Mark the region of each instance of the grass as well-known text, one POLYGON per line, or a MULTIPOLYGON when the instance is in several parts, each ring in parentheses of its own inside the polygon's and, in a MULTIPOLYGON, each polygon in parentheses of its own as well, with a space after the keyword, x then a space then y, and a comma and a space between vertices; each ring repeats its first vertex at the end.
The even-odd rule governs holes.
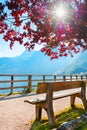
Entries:
MULTIPOLYGON (((73 108, 69 107, 58 113, 57 112, 55 116, 56 120, 56 128, 57 128, 62 124, 65 122, 72 121, 72 120, 77 118, 78 117, 79 117, 87 111, 85 110, 84 110, 82 105, 76 105, 76 107, 72 109, 73 108)), ((31 124, 32 122, 32 126, 31 130, 52 130, 52 127, 50 126, 46 117, 45 117, 40 121, 32 121, 31 124)), ((83 125, 79 128, 74 130, 87 130, 87 124, 83 125)))
POLYGON ((84 125, 79 128, 75 129, 76 130, 87 130, 87 124, 84 125))

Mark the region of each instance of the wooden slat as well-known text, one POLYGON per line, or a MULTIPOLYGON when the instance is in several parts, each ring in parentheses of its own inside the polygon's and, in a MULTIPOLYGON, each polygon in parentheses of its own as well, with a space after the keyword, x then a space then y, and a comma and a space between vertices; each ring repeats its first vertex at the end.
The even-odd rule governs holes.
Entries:
MULTIPOLYGON (((82 82, 80 81, 76 82, 78 81, 70 81, 72 82, 68 81, 66 82, 51 82, 53 86, 53 91, 58 91, 72 88, 76 88, 81 87, 82 82)), ((47 83, 38 83, 38 86, 37 93, 43 93, 47 91, 47 88, 49 84, 49 82, 45 82, 47 83)))
MULTIPOLYGON (((53 93, 53 100, 66 97, 67 96, 68 96, 79 93, 81 92, 81 88, 73 88, 75 89, 64 90, 58 91, 53 93)), ((32 104, 37 104, 37 103, 46 101, 46 93, 41 94, 43 93, 39 94, 37 94, 33 96, 29 96, 27 100, 24 101, 27 102, 28 102, 32 104)))
POLYGON ((61 91, 55 92, 53 94, 53 100, 66 97, 67 96, 68 96, 79 93, 81 92, 81 88, 76 88, 72 89, 62 90, 61 91))
POLYGON ((24 89, 25 88, 29 88, 29 86, 14 86, 14 89, 23 88, 24 89))
POLYGON ((5 88, 0 88, 0 90, 7 90, 12 88, 10 87, 3 87, 5 88))
POLYGON ((1 81, 0 82, 1 83, 5 83, 18 82, 28 82, 28 80, 3 80, 1 81))

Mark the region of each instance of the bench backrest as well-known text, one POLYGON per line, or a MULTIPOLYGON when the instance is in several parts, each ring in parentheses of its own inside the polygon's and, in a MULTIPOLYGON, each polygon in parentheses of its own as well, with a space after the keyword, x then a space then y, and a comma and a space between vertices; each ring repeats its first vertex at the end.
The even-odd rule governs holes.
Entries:
POLYGON ((39 83, 37 85, 37 93, 40 94, 38 93, 43 93, 47 92, 48 87, 50 83, 51 83, 52 87, 53 87, 52 90, 54 91, 58 91, 68 89, 77 88, 85 86, 87 84, 83 81, 68 81, 64 82, 51 82, 39 83))

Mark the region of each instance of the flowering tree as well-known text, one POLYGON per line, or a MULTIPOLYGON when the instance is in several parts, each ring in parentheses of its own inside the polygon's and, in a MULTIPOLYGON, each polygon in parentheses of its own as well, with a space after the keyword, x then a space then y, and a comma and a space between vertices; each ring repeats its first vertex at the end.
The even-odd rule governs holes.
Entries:
POLYGON ((19 42, 19 44, 23 44, 28 50, 34 49, 35 44, 42 45, 43 45, 42 49, 40 50, 49 56, 53 59, 63 56, 67 56, 69 53, 72 57, 73 56, 73 52, 78 53, 83 47, 83 50, 87 49, 87 0, 7 0, 3 2, 0 3, 0 34, 3 34, 3 39, 8 42, 9 40, 10 44, 10 45, 11 50, 13 46, 15 42, 19 42))

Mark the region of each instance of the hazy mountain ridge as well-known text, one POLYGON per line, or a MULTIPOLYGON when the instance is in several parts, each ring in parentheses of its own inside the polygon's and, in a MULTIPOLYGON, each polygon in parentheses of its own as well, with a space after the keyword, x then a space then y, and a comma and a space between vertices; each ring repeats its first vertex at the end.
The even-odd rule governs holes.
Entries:
POLYGON ((74 58, 66 57, 59 58, 57 61, 56 59, 51 61, 49 57, 38 51, 32 51, 30 52, 26 51, 20 56, 19 56, 12 58, 0 58, 0 74, 73 74, 80 73, 85 72, 83 73, 87 72, 87 61, 86 63, 87 52, 81 54, 77 54, 74 58))
POLYGON ((49 57, 38 51, 32 51, 30 52, 26 51, 20 56, 19 56, 12 58, 0 58, 0 73, 11 74, 11 73, 16 74, 20 73, 21 75, 21 73, 28 74, 51 74, 62 67, 63 67, 63 63, 61 63, 61 60, 53 60, 51 61, 49 57))
POLYGON ((82 53, 81 52, 77 59, 74 60, 76 61, 71 62, 71 63, 61 70, 60 71, 56 71, 56 74, 87 74, 87 51, 86 51, 82 53))

